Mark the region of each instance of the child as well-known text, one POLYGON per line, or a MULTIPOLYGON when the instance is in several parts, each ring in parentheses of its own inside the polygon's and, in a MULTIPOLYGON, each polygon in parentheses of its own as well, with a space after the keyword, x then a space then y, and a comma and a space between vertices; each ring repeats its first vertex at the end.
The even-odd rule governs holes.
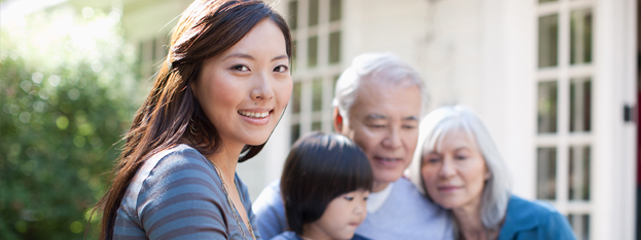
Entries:
POLYGON ((307 136, 298 140, 293 146, 286 160, 280 184, 289 230, 276 236, 271 240, 330 239, 366 239, 354 234, 357 227, 362 223, 366 216, 366 201, 371 188, 373 179, 372 172, 368 159, 358 146, 345 136, 334 134, 311 133, 307 136))

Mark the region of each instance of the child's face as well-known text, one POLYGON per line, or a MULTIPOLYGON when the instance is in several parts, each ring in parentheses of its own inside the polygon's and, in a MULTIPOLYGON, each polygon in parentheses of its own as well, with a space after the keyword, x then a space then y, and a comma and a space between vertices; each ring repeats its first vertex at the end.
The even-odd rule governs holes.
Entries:
POLYGON ((366 201, 369 195, 369 191, 363 190, 358 190, 347 193, 335 198, 329 203, 325 211, 319 220, 307 225, 304 236, 313 239, 351 239, 353 236, 356 229, 364 220, 367 214, 366 207, 366 201))

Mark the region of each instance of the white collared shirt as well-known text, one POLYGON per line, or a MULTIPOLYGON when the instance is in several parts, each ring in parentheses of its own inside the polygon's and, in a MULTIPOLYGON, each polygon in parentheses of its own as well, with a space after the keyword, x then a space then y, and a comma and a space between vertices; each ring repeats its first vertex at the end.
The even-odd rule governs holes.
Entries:
POLYGON ((394 183, 389 183, 382 191, 374 193, 374 192, 370 193, 370 194, 367 201, 367 212, 370 213, 374 213, 380 209, 380 208, 385 202, 389 196, 391 192, 394 183))

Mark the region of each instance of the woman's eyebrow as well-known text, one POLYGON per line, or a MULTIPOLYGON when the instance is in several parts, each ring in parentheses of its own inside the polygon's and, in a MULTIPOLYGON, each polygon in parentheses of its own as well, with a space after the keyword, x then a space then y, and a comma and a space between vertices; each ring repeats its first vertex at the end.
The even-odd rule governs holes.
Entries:
POLYGON ((254 57, 248 54, 240 53, 234 52, 236 53, 231 53, 231 54, 226 56, 221 60, 223 61, 230 58, 242 58, 252 60, 254 60, 254 57))
MULTIPOLYGON (((223 61, 230 58, 241 58, 245 59, 254 60, 254 57, 248 54, 240 53, 235 52, 237 53, 232 53, 224 57, 222 60, 223 61)), ((289 57, 285 54, 273 58, 271 61, 276 61, 282 59, 286 59, 289 57)))
POLYGON ((288 59, 288 57, 285 53, 284 55, 281 55, 276 57, 272 59, 272 61, 276 61, 282 59, 288 59))

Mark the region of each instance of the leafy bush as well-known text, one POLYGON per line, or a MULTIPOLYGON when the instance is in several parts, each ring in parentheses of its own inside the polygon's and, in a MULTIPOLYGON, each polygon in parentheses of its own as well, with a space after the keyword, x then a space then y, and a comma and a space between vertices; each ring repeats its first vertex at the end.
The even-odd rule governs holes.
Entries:
MULTIPOLYGON (((82 239, 91 209, 106 190, 109 179, 109 172, 118 153, 118 146, 114 145, 126 131, 138 101, 131 96, 141 96, 134 72, 135 58, 133 48, 125 44, 121 36, 119 21, 122 11, 116 8, 107 13, 85 9, 83 18, 72 8, 60 7, 56 10, 34 13, 8 23, 4 22, 0 31, 0 164, 0 238, 8 240, 17 239, 82 239)), ((93 216, 90 238, 95 238, 100 216, 93 216)))

